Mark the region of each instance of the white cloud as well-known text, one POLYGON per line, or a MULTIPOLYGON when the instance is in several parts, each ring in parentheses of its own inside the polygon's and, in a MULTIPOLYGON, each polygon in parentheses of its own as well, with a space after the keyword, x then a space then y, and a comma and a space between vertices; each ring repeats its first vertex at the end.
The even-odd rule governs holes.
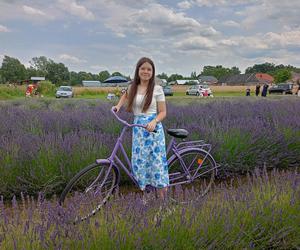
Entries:
POLYGON ((300 30, 295 30, 293 31, 284 32, 282 33, 268 32, 265 36, 266 43, 267 43, 274 47, 287 47, 292 46, 299 47, 300 49, 300 30))
POLYGON ((180 2, 176 5, 180 8, 183 9, 188 9, 192 7, 192 3, 189 1, 181 1, 183 2, 180 2))
POLYGON ((239 43, 236 41, 229 39, 223 39, 222 40, 221 39, 219 43, 220 45, 231 46, 237 46, 239 43))
POLYGON ((77 57, 66 54, 61 54, 60 56, 59 54, 59 59, 63 60, 64 61, 76 64, 78 64, 83 63, 88 61, 81 59, 80 59, 77 57))
POLYGON ((104 71, 102 70, 107 70, 107 67, 102 65, 91 65, 90 68, 91 69, 97 72, 104 71))
POLYGON ((46 16, 46 14, 42 11, 32 7, 26 5, 22 5, 24 6, 22 7, 24 12, 29 15, 40 16, 46 16))
POLYGON ((281 1, 265 0, 261 0, 259 4, 248 6, 237 12, 237 14, 244 17, 242 23, 246 28, 250 28, 255 27, 258 23, 262 23, 267 21, 273 23, 273 26, 277 25, 281 26, 285 26, 286 24, 290 24, 291 26, 298 27, 300 26, 299 21, 299 17, 300 1, 298 0, 281 1))
POLYGON ((84 6, 79 4, 77 4, 77 2, 73 0, 58 0, 59 6, 65 11, 75 16, 79 17, 83 19, 90 20, 94 20, 95 18, 94 14, 90 11, 84 6))
POLYGON ((224 26, 233 27, 240 27, 240 24, 232 20, 229 20, 225 21, 222 23, 224 26))
POLYGON ((213 27, 199 23, 195 18, 187 17, 184 13, 176 12, 170 8, 168 8, 159 4, 151 4, 143 9, 138 10, 134 9, 127 9, 127 12, 123 13, 122 17, 115 18, 106 20, 106 25, 116 33, 126 34, 131 33, 138 35, 152 37, 159 37, 164 36, 171 37, 181 35, 190 34, 194 34, 208 36, 212 36, 218 33, 213 27))
POLYGON ((216 44, 214 41, 207 38, 198 36, 199 37, 190 37, 181 41, 175 43, 175 48, 185 51, 194 50, 203 50, 212 49, 216 44))
POLYGON ((0 32, 10 32, 10 31, 6 26, 0 25, 0 32))
POLYGON ((260 0, 213 0, 215 1, 207 0, 195 0, 194 3, 195 4, 201 7, 206 6, 204 7, 209 7, 226 6, 230 6, 243 5, 247 4, 258 3, 262 1, 260 0))

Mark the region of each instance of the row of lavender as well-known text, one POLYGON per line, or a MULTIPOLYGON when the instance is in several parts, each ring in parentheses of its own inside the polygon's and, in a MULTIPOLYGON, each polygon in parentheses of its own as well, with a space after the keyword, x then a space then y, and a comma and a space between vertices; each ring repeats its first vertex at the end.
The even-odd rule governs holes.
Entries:
POLYGON ((216 186, 209 195, 201 198, 197 189, 184 190, 179 187, 175 190, 175 196, 184 200, 187 204, 177 204, 163 203, 155 198, 145 205, 139 194, 131 193, 127 195, 117 196, 111 200, 93 217, 83 222, 74 225, 70 219, 75 217, 72 209, 74 203, 64 208, 39 196, 38 202, 28 196, 23 197, 18 203, 16 199, 12 199, 12 206, 8 208, 0 198, 0 249, 7 249, 299 249, 300 245, 300 173, 295 171, 281 172, 276 171, 257 173, 244 179, 237 178, 229 184, 216 186), (234 188, 234 183, 238 181, 238 187, 234 188))
MULTIPOLYGON (((107 157, 112 148, 121 129, 121 125, 115 120, 110 112, 111 103, 100 101, 74 100, 59 101, 45 99, 41 100, 15 101, 0 104, 0 193, 6 197, 23 192, 33 194, 41 190, 47 194, 60 193, 67 181, 82 167, 91 163, 97 158, 107 157)), ((186 128, 190 133, 190 139, 204 139, 213 145, 213 155, 222 166, 222 175, 232 175, 238 173, 244 173, 257 167, 276 167, 299 166, 300 160, 300 102, 296 99, 281 98, 270 100, 221 99, 213 101, 196 102, 183 105, 174 103, 168 103, 168 117, 164 123, 166 128, 186 128)), ((130 133, 128 133, 125 144, 130 155, 130 133)), ((121 111, 122 118, 130 120, 131 115, 121 111)))

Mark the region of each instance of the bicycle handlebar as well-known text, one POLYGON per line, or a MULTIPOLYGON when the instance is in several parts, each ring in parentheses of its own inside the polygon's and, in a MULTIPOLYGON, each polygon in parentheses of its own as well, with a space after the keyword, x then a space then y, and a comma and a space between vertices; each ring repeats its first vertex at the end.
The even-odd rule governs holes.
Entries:
MULTIPOLYGON (((111 111, 117 119, 117 120, 126 126, 131 127, 141 127, 145 129, 146 129, 148 128, 144 125, 138 124, 130 124, 126 121, 120 118, 117 114, 117 112, 115 112, 114 108, 111 108, 111 111)), ((152 131, 155 133, 158 131, 156 130, 152 131)))

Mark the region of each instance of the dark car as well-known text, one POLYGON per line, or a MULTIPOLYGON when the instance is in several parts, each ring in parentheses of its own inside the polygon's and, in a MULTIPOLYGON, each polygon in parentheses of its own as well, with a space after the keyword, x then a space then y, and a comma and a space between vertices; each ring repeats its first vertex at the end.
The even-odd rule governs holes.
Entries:
POLYGON ((293 94, 292 89, 293 91, 293 84, 291 83, 280 83, 280 84, 272 86, 269 90, 269 94, 293 94))
POLYGON ((171 87, 172 86, 164 86, 163 89, 165 96, 173 96, 173 91, 171 87))

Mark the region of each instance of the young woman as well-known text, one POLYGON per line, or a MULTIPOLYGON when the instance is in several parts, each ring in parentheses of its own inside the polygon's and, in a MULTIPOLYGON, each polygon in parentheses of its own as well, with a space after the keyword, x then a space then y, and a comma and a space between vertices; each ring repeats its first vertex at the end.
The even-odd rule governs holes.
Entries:
POLYGON ((153 62, 150 58, 142 57, 137 63, 134 78, 127 91, 121 98, 119 103, 114 107, 117 113, 123 105, 127 102, 127 111, 134 113, 134 123, 146 125, 147 129, 136 127, 133 128, 132 146, 132 170, 141 190, 145 190, 146 185, 150 185, 157 188, 158 192, 160 198, 165 198, 169 182, 164 130, 161 122, 166 116, 166 108, 164 92, 160 85, 155 85, 155 67, 153 62))

